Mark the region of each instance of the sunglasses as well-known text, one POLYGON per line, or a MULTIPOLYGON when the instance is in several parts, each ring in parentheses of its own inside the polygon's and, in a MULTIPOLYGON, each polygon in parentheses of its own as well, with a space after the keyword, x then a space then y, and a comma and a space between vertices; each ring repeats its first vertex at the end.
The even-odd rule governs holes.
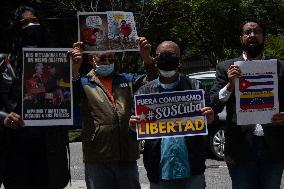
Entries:
POLYGON ((99 62, 108 62, 106 61, 111 62, 115 62, 115 58, 111 56, 110 57, 106 57, 102 56, 104 57, 92 57, 94 58, 99 62))

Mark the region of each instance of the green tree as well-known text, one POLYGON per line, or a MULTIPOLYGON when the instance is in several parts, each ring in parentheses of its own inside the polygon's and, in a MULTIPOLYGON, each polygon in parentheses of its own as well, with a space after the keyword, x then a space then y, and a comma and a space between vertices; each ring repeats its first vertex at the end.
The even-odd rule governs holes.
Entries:
MULTIPOLYGON (((282 57, 281 53, 282 45, 276 46, 276 39, 282 41, 282 36, 284 33, 284 0, 177 0, 173 1, 161 0, 110 0, 106 1, 98 0, 26 0, 22 2, 35 6, 46 17, 70 17, 76 21, 76 11, 97 11, 118 10, 134 12, 139 36, 147 36, 154 50, 159 43, 165 40, 173 40, 179 44, 183 53, 183 57, 187 59, 200 58, 207 58, 213 66, 219 61, 239 55, 241 48, 239 40, 240 33, 239 27, 241 20, 251 17, 256 17, 268 26, 267 31, 270 35, 266 46, 267 50, 270 54, 282 57)), ((134 53, 128 53, 129 56, 123 56, 123 61, 134 67, 129 67, 130 70, 140 69, 141 64, 135 64, 140 60, 138 55, 134 53)), ((5 11, 11 10, 9 7, 15 6, 17 1, 5 2, 5 11)), ((76 23, 74 22, 72 30, 76 32, 76 23)), ((61 31, 66 35, 66 28, 61 31)), ((122 69, 128 69, 127 66, 122 69)))
POLYGON ((265 54, 270 55, 276 58, 284 60, 284 36, 282 35, 275 35, 271 34, 267 36, 265 48, 265 54))

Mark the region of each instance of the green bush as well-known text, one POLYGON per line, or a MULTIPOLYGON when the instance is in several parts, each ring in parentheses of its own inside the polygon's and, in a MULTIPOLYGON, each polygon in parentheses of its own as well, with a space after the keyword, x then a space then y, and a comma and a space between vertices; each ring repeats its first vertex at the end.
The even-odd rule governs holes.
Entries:
POLYGON ((284 35, 270 35, 272 34, 268 35, 266 40, 265 47, 265 54, 272 56, 276 58, 284 60, 284 35))
POLYGON ((81 130, 69 130, 68 133, 69 138, 69 142, 81 142, 81 130))

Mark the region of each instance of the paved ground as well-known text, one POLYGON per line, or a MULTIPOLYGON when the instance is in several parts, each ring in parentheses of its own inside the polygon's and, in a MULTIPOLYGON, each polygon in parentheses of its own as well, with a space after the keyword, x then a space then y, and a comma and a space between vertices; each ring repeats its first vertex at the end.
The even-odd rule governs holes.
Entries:
MULTIPOLYGON (((223 161, 219 161, 208 159, 206 162, 207 168, 205 173, 206 177, 207 189, 227 189, 231 188, 231 182, 228 175, 228 171, 226 166, 224 162, 223 161)), ((138 162, 140 181, 141 185, 141 189, 149 189, 149 184, 148 180, 146 176, 146 172, 143 165, 142 160, 141 158, 138 162)), ((82 180, 72 180, 72 187, 68 186, 64 189, 86 189, 85 182, 82 180)), ((72 177, 75 177, 75 175, 81 175, 81 173, 75 173, 75 169, 73 169, 72 172, 72 177)), ((77 170, 81 170, 80 166, 76 166, 77 170)))
MULTIPOLYGON (((205 173, 206 177, 207 189, 230 189, 231 187, 231 182, 228 174, 228 170, 225 163, 226 162, 213 160, 211 159, 207 159, 206 164, 207 168, 205 173)), ((68 185, 65 189, 86 189, 86 186, 84 180, 84 167, 82 161, 82 154, 81 143, 73 143, 70 145, 71 149, 71 164, 72 186, 68 185)), ((141 157, 138 161, 139 170, 141 187, 143 189, 149 189, 149 184, 144 167, 142 162, 142 158, 141 157)), ((280 188, 280 189, 284 189, 284 177, 282 177, 282 183, 283 183, 280 188)), ((4 189, 3 185, 0 189, 4 189)))

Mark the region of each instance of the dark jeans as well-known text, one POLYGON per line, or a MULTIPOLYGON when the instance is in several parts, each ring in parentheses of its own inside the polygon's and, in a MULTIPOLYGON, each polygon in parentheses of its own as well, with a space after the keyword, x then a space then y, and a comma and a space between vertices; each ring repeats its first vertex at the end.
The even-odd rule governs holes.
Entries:
POLYGON ((138 170, 137 163, 136 161, 132 162, 118 163, 91 163, 93 164, 87 163, 85 165, 85 174, 86 184, 88 189, 140 189, 139 176, 138 170))
POLYGON ((251 152, 249 161, 244 163, 236 164, 227 164, 232 181, 232 188, 235 189, 279 189, 281 184, 281 180, 284 166, 284 161, 275 163, 269 160, 269 155, 266 150, 264 141, 264 137, 260 137, 254 136, 253 143, 253 149, 251 152))
POLYGON ((150 189, 205 189, 206 184, 205 183, 205 175, 203 174, 199 175, 192 176, 188 179, 175 180, 171 181, 161 181, 157 183, 150 183, 150 189))
POLYGON ((46 154, 44 144, 40 143, 33 144, 35 145, 23 147, 26 145, 15 142, 14 144, 9 145, 10 149, 6 151, 4 160, 3 160, 5 164, 3 168, 3 175, 2 179, 5 189, 48 189, 48 183, 47 179, 48 177, 47 173, 48 167, 47 169, 48 163, 46 159, 46 154))

